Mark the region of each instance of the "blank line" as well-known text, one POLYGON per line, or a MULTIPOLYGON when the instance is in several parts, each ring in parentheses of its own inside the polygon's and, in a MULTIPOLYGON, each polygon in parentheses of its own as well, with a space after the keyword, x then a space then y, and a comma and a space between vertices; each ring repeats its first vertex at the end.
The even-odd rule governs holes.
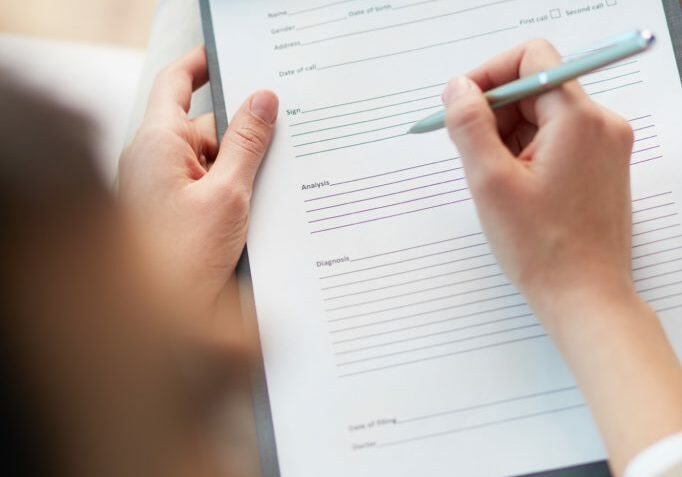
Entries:
POLYGON ((330 206, 323 207, 315 209, 307 210, 306 213, 311 213, 340 207, 369 201, 393 196, 437 186, 441 185, 448 184, 464 180, 464 178, 459 178, 427 185, 413 188, 401 191, 391 193, 343 203, 330 206))
POLYGON ((635 165, 649 162, 660 159, 664 158, 663 157, 661 154, 660 156, 658 156, 647 159, 634 162, 631 163, 631 165, 635 165))
POLYGON ((682 292, 678 293, 650 299, 646 300, 649 303, 678 297, 682 296, 682 292))
POLYGON ((343 18, 339 18, 332 20, 326 21, 314 24, 304 26, 295 28, 298 31, 300 31, 317 27, 330 24, 339 22, 344 21, 348 19, 348 17, 341 17, 343 18))
POLYGON ((412 214, 426 211, 470 201, 472 199, 470 198, 449 202, 419 209, 377 218, 362 221, 343 225, 329 228, 312 231, 311 234, 317 234, 340 229, 366 224, 412 214))
POLYGON ((682 261, 682 257, 678 258, 672 259, 666 261, 647 265, 635 268, 633 268, 633 272, 635 272, 663 265, 667 265, 671 263, 682 261))
MULTIPOLYGON (((385 331, 374 335, 367 335, 372 337, 400 332, 411 329, 430 326, 447 322, 456 321, 468 318, 484 315, 489 313, 527 306, 525 302, 512 305, 507 305, 491 309, 474 312, 428 323, 424 323, 406 328, 385 331)), ((379 321, 354 326, 341 329, 333 330, 330 334, 352 331, 369 327, 376 326, 412 318, 425 316, 431 314, 454 309, 459 305, 451 305, 443 308, 431 310, 379 321)), ((363 338, 362 337, 346 340, 350 341, 363 338)))
POLYGON ((340 363, 337 364, 337 367, 342 367, 355 365, 361 363, 403 355, 426 350, 465 342, 488 337, 495 336, 511 332, 524 330, 541 327, 541 325, 537 323, 534 324, 503 330, 465 338, 463 338, 442 343, 424 346, 407 350, 390 353, 340 363))
POLYGON ((651 125, 645 126, 634 129, 633 128, 633 132, 637 132, 639 131, 648 129, 656 127, 655 126, 655 124, 653 124, 651 125))
POLYGON ((682 304, 673 306, 665 308, 663 308, 655 311, 660 314, 664 312, 673 310, 677 309, 682 308, 682 304))
POLYGON ((632 152, 632 155, 651 150, 660 148, 661 147, 660 145, 656 145, 656 146, 649 147, 644 149, 642 149, 635 151, 632 152))
POLYGON ((370 33, 396 28, 439 19, 481 9, 500 4, 508 3, 515 0, 500 0, 498 1, 460 10, 404 22, 365 30, 357 31, 333 36, 302 43, 303 46, 307 46, 324 42, 370 33))
POLYGON ((676 228, 680 226, 680 224, 676 224, 670 226, 662 227, 647 231, 642 232, 635 234, 633 234, 633 237, 635 237, 652 233, 673 228, 676 228))
POLYGON ((660 193, 654 195, 642 197, 637 199, 632 200, 633 203, 650 199, 660 197, 667 195, 671 195, 673 193, 670 191, 666 192, 660 193))
MULTIPOLYGON (((311 120, 290 124, 290 127, 292 127, 319 122, 331 119, 335 119, 368 112, 384 109, 391 107, 432 99, 441 97, 440 94, 417 99, 405 101, 388 105, 342 114, 320 118, 319 119, 311 120)), ((331 129, 353 125, 398 116, 394 114, 394 115, 384 117, 367 121, 362 121, 354 123, 345 124, 340 126, 331 127, 295 134, 291 137, 296 137, 300 136, 328 130, 331 129)), ((435 107, 442 107, 442 105, 432 106, 427 108, 423 108, 407 112, 400 114, 406 114, 410 112, 415 112, 422 111, 426 109, 431 109, 435 107)))
MULTIPOLYGON (((408 200, 357 211, 341 214, 334 216, 326 217, 308 221, 309 224, 319 223, 322 222, 356 215, 379 210, 383 210, 389 208, 413 203, 442 196, 455 194, 460 192, 467 191, 468 187, 457 189, 408 200)), ((455 180, 465 180, 463 178, 455 180)))
MULTIPOLYGON (((321 276, 319 280, 323 280, 336 277, 350 275, 356 273, 378 269, 410 262, 427 258, 429 258, 463 250, 471 248, 467 246, 463 248, 456 248, 437 252, 401 260, 399 261, 391 262, 370 267, 344 272, 332 275, 321 276)), ((481 255, 458 259, 460 261, 483 257, 491 255, 489 252, 481 255)))
POLYGON ((294 148, 307 146, 346 138, 351 137, 382 131, 399 127, 403 127, 414 123, 414 121, 407 122, 396 124, 389 126, 379 128, 363 131, 340 136, 319 140, 307 142, 307 143, 296 144, 293 146, 294 148))
MULTIPOLYGON (((342 351, 335 353, 336 356, 350 354, 363 351, 410 342, 457 332, 481 327, 493 324, 510 321, 514 319, 526 318, 534 315, 531 314, 526 314, 515 317, 498 319, 496 320, 451 329, 403 339, 379 344, 366 346, 350 350, 342 351)), ((365 339, 368 337, 362 337, 365 339)))
MULTIPOLYGON (((451 161, 459 159, 459 157, 453 157, 455 158, 450 158, 439 161, 432 162, 409 167, 401 169, 368 176, 350 180, 348 180, 331 184, 332 188, 334 186, 343 185, 356 182, 385 176, 406 171, 433 165, 451 161)), ((462 168, 460 167, 454 170, 461 170, 462 168)))
MULTIPOLYGON (((418 283, 437 278, 441 278, 459 273, 460 272, 456 271, 436 275, 419 279, 412 280, 392 285, 346 294, 327 298, 323 301, 329 301, 356 296, 389 289, 410 284, 418 283)), ((480 280, 499 277, 505 275, 502 273, 497 273, 495 274, 481 277, 473 279, 463 280, 450 285, 449 286, 469 283, 480 280)))
MULTIPOLYGON (((640 282, 657 278, 661 278, 661 277, 673 275, 682 272, 682 269, 672 271, 658 274, 650 276, 644 277, 634 280, 635 284, 640 282)), ((672 262, 664 262, 664 264, 667 264, 672 262)), ((682 259, 678 259, 674 261, 678 261, 682 260, 682 259)))
POLYGON ((632 248, 637 248, 667 241, 682 238, 682 235, 675 235, 677 236, 673 236, 660 239, 649 242, 636 245, 632 248))
POLYGON ((669 214, 662 216, 653 218, 639 221, 637 222, 633 222, 633 226, 635 225, 639 225, 645 223, 672 217, 679 215, 676 213, 671 213, 673 214, 669 214))
MULTIPOLYGON (((416 441, 439 437, 493 426, 523 420, 569 411, 584 408, 586 404, 579 404, 577 405, 569 406, 541 412, 537 412, 500 420, 481 424, 462 427, 436 433, 428 434, 423 435, 379 444, 378 447, 386 447, 398 445, 416 441)), ((344 377, 353 375, 345 375, 344 377)))
POLYGON ((640 84, 644 82, 643 80, 639 80, 639 81, 634 82, 607 89, 589 93, 590 96, 592 96, 624 88, 635 85, 640 84))
POLYGON ((676 203, 672 202, 671 203, 667 203, 650 207, 633 211, 633 214, 635 214, 643 212, 662 208, 675 205, 675 204, 676 203))
POLYGON ((318 68, 318 71, 340 67, 363 62, 372 61, 379 59, 411 53, 423 50, 446 45, 470 40, 521 28, 517 25, 504 28, 479 34, 448 41, 432 44, 416 48, 394 52, 382 55, 355 60, 345 62, 322 67, 318 68))
POLYGON ((650 118, 653 116, 650 114, 646 114, 648 115, 645 115, 631 119, 628 120, 628 122, 633 122, 644 119, 650 118))
POLYGON ((547 338, 546 333, 515 340, 511 340, 489 345, 460 351, 456 352, 443 354, 431 357, 394 364, 355 372, 341 375, 338 377, 342 378, 355 376, 384 370, 428 361, 483 350, 526 341, 542 338, 547 338))
MULTIPOLYGON (((322 288, 322 291, 325 291, 353 285, 363 283, 379 280, 385 278, 393 277, 407 274, 448 265, 463 261, 458 259, 437 264, 421 267, 399 272, 384 275, 367 279, 350 282, 328 287, 322 288)), ((484 265, 455 271, 451 273, 461 273, 483 269, 497 265, 497 262, 484 265)))
POLYGON ((298 155, 294 156, 297 158, 305 157, 313 155, 321 154, 334 151, 350 148, 363 145, 380 142, 397 138, 407 136, 409 133, 403 133, 403 134, 381 138, 375 140, 358 143, 324 150, 298 155))
POLYGON ((658 251, 642 255, 635 257, 633 257, 633 260, 661 254, 682 249, 682 246, 678 246, 680 247, 676 247, 668 249, 658 251))
POLYGON ((637 293, 644 293, 669 287, 682 284, 682 281, 676 281, 678 282, 674 282, 657 286, 646 289, 638 290, 637 293))
POLYGON ((454 172, 462 168, 452 168, 450 169, 444 170, 432 173, 425 174, 395 181, 387 183, 375 185, 343 192, 317 197, 305 200, 306 203, 350 194, 365 191, 396 184, 402 183, 433 176, 443 174, 450 172, 454 172))
MULTIPOLYGON (((324 110, 366 102, 400 95, 420 91, 437 87, 442 87, 448 84, 444 82, 412 89, 387 94, 343 103, 321 107, 313 109, 305 110, 303 113, 305 114, 324 110)), ((316 119, 311 122, 317 121, 316 119)))
POLYGON ((332 3, 325 4, 315 7, 313 7, 292 12, 287 12, 287 16, 297 15, 327 8, 346 3, 352 2, 357 0, 345 0, 341 1, 337 1, 332 3))
POLYGON ((352 262, 356 262, 363 261, 369 259, 400 253, 430 246, 437 245, 457 240, 479 236, 483 235, 482 231, 476 233, 468 234, 463 236, 455 237, 450 238, 434 242, 427 243, 396 250, 381 253, 350 260, 352 262))
MULTIPOLYGON (((352 304, 341 306, 334 308, 324 310, 327 312, 333 312, 381 302, 403 297, 412 296, 423 293, 454 287, 457 283, 448 283, 450 284, 441 285, 398 295, 352 304)), ((511 286, 510 282, 505 282, 493 286, 489 286, 478 289, 470 290, 462 292, 449 296, 449 298, 464 296, 500 288, 511 286)), ((407 304, 406 306, 412 306, 412 304, 407 304)))
POLYGON ((559 389, 550 390, 542 392, 501 400, 495 401, 462 408, 445 411, 421 416, 405 419, 398 420, 397 424, 401 424, 424 420, 442 416, 466 412, 518 401, 523 400, 577 390, 576 386, 572 386, 559 389))
MULTIPOLYGON (((451 294, 402 305, 398 305, 369 312, 364 312, 359 314, 341 317, 333 320, 329 320, 330 323, 365 317, 387 312, 390 311, 394 311, 416 306, 427 304, 458 297, 462 295, 460 292, 456 294, 451 294)), ((485 298, 453 305, 453 308, 461 308, 472 305, 484 303, 492 301, 521 296, 518 292, 508 294, 485 298)))
POLYGON ((582 86, 585 87, 617 79, 630 76, 641 73, 641 71, 637 70, 639 71, 636 71, 608 78, 587 83, 583 83, 582 86))

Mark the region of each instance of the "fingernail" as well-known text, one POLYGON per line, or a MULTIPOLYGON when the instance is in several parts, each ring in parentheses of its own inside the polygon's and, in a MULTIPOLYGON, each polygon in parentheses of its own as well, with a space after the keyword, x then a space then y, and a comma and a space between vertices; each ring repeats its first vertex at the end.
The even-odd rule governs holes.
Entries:
POLYGON ((464 95, 471 91, 473 85, 471 80, 465 76, 461 76, 453 79, 449 82, 442 96, 442 100, 445 106, 450 104, 459 97, 464 95))
POLYGON ((273 93, 269 91, 261 91, 254 94, 251 101, 250 107, 252 114, 253 114, 268 124, 273 124, 277 118, 279 102, 277 96, 273 93))

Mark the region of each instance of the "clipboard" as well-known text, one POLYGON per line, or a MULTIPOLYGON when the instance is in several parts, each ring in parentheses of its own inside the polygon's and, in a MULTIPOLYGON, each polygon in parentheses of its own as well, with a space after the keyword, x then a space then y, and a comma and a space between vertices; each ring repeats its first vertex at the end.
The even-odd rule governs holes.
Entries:
MULTIPOLYGON (((252 398, 255 416, 256 433, 258 441, 261 477, 277 477, 281 476, 265 371, 261 361, 252 374, 252 398)), ((209 0, 199 0, 208 62, 211 91, 218 135, 221 139, 228 128, 228 121, 226 107, 226 98, 222 82, 213 22, 209 0)), ((682 88, 682 0, 661 0, 664 9, 676 59, 682 88)), ((521 476, 517 475, 508 477, 612 477, 607 461, 600 461, 566 468, 550 470, 521 476)), ((246 247, 237 268, 237 274, 240 284, 241 301, 243 309, 255 310, 255 302, 253 292, 248 250, 246 247)))

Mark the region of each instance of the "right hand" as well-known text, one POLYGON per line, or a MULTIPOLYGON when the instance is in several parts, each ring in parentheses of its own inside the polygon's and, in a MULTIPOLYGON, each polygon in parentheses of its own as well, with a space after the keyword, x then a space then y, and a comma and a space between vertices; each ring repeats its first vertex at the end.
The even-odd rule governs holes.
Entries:
POLYGON ((484 230, 501 265, 514 284, 524 293, 531 306, 541 319, 555 315, 556 307, 581 301, 590 295, 616 299, 635 297, 631 274, 631 209, 629 165, 633 141, 633 131, 625 120, 595 104, 575 81, 542 95, 493 113, 482 92, 519 78, 553 67, 562 62, 559 53, 546 41, 533 41, 495 59, 464 77, 452 80, 442 97, 448 109, 447 124, 452 139, 460 152, 469 184, 484 230))

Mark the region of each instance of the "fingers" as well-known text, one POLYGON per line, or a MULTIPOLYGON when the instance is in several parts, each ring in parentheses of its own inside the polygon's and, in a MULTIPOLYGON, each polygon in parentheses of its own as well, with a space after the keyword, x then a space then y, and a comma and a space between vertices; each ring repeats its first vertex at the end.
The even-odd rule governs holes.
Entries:
POLYGON ((496 119, 481 90, 475 83, 466 77, 455 78, 450 82, 444 95, 444 100, 447 106, 447 126, 451 137, 461 155, 470 184, 474 189, 476 184, 506 171, 515 163, 513 156, 502 141, 497 128, 496 119))
POLYGON ((278 113, 279 102, 277 97, 274 93, 267 91, 260 91, 253 94, 242 106, 233 118, 220 147, 218 155, 209 175, 213 182, 222 188, 228 188, 241 191, 250 195, 256 175, 271 142, 278 113))
POLYGON ((208 82, 208 70, 205 50, 203 46, 194 49, 159 73, 152 89, 147 113, 170 114, 189 111, 193 92, 208 82))
POLYGON ((215 121, 215 117, 213 113, 208 113, 196 118, 193 122, 194 129, 196 133, 198 143, 195 149, 198 156, 205 156, 208 161, 210 162, 214 161, 217 156, 219 149, 216 126, 215 121))
MULTIPOLYGON (((526 76, 532 75, 556 66, 560 64, 562 60, 560 55, 553 45, 545 40, 535 40, 524 44, 498 56, 470 73, 470 77, 475 81, 482 90, 487 91, 526 76)), ((540 125, 544 124, 567 105, 582 102, 589 99, 580 86, 575 80, 542 95, 522 101, 519 105, 518 109, 525 119, 533 124, 540 125)), ((504 111, 514 108, 506 108, 498 114, 511 114, 504 111)), ((500 126, 504 133, 504 120, 500 126)))

